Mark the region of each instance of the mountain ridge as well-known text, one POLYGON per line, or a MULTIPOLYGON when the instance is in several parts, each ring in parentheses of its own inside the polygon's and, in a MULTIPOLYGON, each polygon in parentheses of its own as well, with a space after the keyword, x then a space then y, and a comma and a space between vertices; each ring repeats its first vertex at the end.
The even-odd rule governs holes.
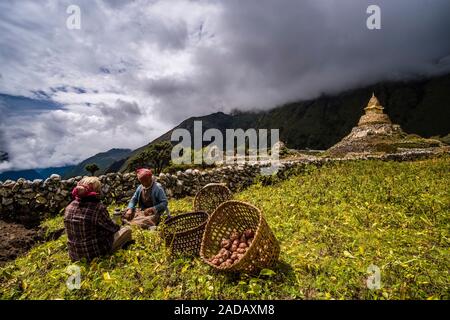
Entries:
POLYGON ((0 181, 12 180, 16 180, 20 178, 25 178, 23 179, 30 180, 41 179, 43 180, 49 177, 53 174, 57 174, 63 176, 66 172, 75 166, 71 166, 55 167, 43 168, 23 170, 16 170, 6 171, 0 174, 0 181))
POLYGON ((85 170, 85 166, 89 164, 95 163, 99 168, 96 174, 99 175, 105 173, 110 166, 116 161, 128 156, 132 150, 128 149, 113 148, 105 152, 101 152, 96 154, 95 155, 84 160, 78 164, 71 170, 64 174, 63 178, 70 178, 76 176, 82 176, 90 174, 85 170))

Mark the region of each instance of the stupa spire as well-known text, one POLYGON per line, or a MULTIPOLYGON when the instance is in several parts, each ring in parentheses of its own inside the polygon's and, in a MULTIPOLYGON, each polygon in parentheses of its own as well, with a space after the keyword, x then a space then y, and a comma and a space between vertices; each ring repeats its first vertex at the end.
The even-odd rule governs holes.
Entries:
POLYGON ((371 110, 381 110, 381 113, 384 108, 381 104, 378 99, 375 95, 374 93, 373 93, 371 98, 368 103, 368 104, 365 109, 366 111, 366 113, 371 110))
POLYGON ((369 124, 392 124, 389 118, 383 111, 384 107, 383 107, 374 93, 373 93, 367 105, 364 109, 365 113, 360 119, 358 126, 369 124))

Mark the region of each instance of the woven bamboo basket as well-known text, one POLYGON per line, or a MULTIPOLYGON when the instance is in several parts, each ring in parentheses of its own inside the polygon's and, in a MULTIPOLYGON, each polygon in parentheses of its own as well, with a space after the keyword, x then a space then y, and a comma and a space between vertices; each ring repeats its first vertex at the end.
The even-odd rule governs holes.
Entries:
POLYGON ((198 256, 199 254, 202 238, 208 217, 208 213, 201 211, 196 212, 184 213, 167 219, 164 224, 161 233, 167 248, 169 248, 170 254, 174 256, 179 255, 183 255, 198 256))
POLYGON ((280 249, 278 242, 266 221, 261 211, 256 207, 250 204, 243 202, 231 200, 223 203, 219 206, 209 218, 205 230, 203 237, 200 251, 200 255, 203 260, 212 267, 221 271, 253 273, 261 269, 273 266, 278 260, 280 249), (255 233, 253 241, 245 254, 240 260, 229 267, 222 267, 213 264, 208 260, 219 252, 222 239, 228 239, 232 231, 242 232, 248 229, 252 229, 255 233))
POLYGON ((204 211, 211 215, 218 206, 224 202, 232 198, 232 193, 228 187, 223 184, 217 183, 211 183, 206 185, 197 193, 195 197, 193 206, 195 211, 204 211))

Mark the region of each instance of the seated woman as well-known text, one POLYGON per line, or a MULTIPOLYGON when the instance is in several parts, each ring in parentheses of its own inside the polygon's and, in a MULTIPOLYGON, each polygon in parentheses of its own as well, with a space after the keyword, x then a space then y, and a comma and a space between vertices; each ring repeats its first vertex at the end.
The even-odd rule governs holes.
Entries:
POLYGON ((69 255, 73 262, 85 258, 89 261, 96 257, 109 254, 120 248, 125 244, 131 240, 131 227, 121 227, 113 222, 110 217, 106 207, 100 201, 98 196, 101 191, 101 181, 96 177, 84 177, 77 185, 72 192, 74 199, 65 209, 64 222, 68 238, 69 255))
POLYGON ((162 214, 167 211, 169 218, 170 216, 167 205, 169 204, 164 190, 160 184, 156 182, 150 169, 137 169, 137 176, 140 183, 129 204, 126 212, 124 218, 132 224, 147 228, 158 225, 160 222, 162 214))

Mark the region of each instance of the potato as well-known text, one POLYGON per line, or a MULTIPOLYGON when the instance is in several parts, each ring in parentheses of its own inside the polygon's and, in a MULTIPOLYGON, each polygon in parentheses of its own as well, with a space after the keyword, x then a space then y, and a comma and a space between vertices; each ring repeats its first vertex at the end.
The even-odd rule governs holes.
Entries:
POLYGON ((238 232, 237 231, 233 231, 231 234, 230 239, 232 241, 239 239, 240 236, 238 232))
POLYGON ((224 260, 228 259, 231 255, 232 254, 228 251, 227 251, 223 253, 222 256, 224 260))
POLYGON ((252 238, 254 237, 254 233, 253 230, 249 229, 248 228, 245 232, 244 230, 244 234, 248 240, 248 238, 252 238))
POLYGON ((221 243, 221 247, 227 249, 229 249, 231 246, 231 241, 226 239, 223 239, 221 243))
POLYGON ((239 244, 239 248, 247 248, 247 243, 246 242, 242 242, 239 244))
POLYGON ((224 268, 228 268, 239 261, 245 254, 254 240, 255 233, 252 229, 248 229, 241 233, 236 230, 232 230, 229 240, 225 238, 221 240, 220 245, 220 249, 216 255, 212 257, 209 261, 214 265, 224 268))

